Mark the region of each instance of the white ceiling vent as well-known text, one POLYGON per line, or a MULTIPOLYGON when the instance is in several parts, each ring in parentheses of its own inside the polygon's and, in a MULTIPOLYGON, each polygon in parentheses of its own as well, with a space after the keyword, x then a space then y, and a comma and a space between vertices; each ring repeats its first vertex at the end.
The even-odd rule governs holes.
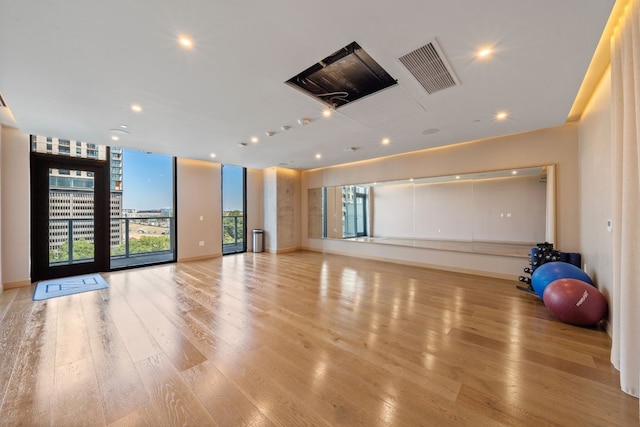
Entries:
POLYGON ((451 66, 447 61, 443 53, 435 39, 427 44, 399 58, 399 60, 413 76, 424 88, 430 94, 434 93, 447 88, 455 86, 460 84, 455 75, 451 66))

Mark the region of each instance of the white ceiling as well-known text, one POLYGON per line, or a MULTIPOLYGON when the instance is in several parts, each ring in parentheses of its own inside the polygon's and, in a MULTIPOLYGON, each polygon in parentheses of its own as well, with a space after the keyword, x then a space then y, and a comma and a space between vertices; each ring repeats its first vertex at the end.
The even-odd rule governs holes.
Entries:
POLYGON ((375 0, 327 0, 323 2, 223 0, 78 0, 74 1, 0 0, 0 90, 22 132, 120 146, 211 161, 210 153, 216 153, 215 161, 261 169, 272 166, 308 169, 564 124, 615 1, 611 0, 448 0, 405 0, 394 2, 375 0), (324 105, 283 82, 353 41, 359 43, 399 84, 338 109, 329 120, 322 117, 324 105), (397 59, 436 38, 461 84, 430 95, 415 81, 397 59), (474 55, 479 46, 492 45, 496 51, 490 60, 477 60, 474 55), (124 124, 130 133, 114 144, 110 139, 110 130, 124 124), (179 34, 190 34, 196 46, 186 51, 176 43, 179 34), (510 112, 507 121, 495 121, 494 114, 502 109, 510 112), (133 113, 130 104, 140 103, 143 113, 133 113), (300 118, 312 119, 304 128, 296 122, 300 118), (425 135, 423 131, 436 128, 439 132, 425 135), (382 138, 390 138, 390 145, 381 145, 382 138), (251 136, 258 136, 259 143, 250 143, 251 136), (267 130, 278 132, 267 138, 267 130))

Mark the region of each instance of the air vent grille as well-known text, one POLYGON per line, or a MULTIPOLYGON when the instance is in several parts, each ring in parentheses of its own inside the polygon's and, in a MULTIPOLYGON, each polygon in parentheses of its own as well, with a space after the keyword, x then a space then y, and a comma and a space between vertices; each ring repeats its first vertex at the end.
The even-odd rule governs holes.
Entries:
POLYGON ((441 53, 438 45, 435 40, 399 58, 400 61, 424 88, 430 94, 455 86, 459 84, 453 73, 450 65, 444 61, 446 61, 441 53))

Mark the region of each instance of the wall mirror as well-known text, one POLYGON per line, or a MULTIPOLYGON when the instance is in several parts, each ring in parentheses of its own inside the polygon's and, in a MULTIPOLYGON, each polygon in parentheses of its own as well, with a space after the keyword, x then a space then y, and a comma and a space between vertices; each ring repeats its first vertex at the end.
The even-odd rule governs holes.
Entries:
POLYGON ((308 189, 308 236, 312 238, 351 239, 374 243, 521 256, 528 256, 529 249, 537 243, 544 241, 553 242, 555 234, 555 170, 553 165, 474 173, 318 188, 308 189))

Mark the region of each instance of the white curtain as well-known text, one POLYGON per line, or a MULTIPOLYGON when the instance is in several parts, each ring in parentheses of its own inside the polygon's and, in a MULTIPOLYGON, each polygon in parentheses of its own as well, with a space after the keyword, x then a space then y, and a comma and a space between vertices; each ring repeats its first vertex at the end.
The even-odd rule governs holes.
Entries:
POLYGON ((624 392, 638 397, 640 388, 640 142, 640 27, 639 0, 631 0, 611 40, 612 120, 613 244, 613 288, 611 297, 612 341, 611 361, 620 372, 621 387, 624 392))

